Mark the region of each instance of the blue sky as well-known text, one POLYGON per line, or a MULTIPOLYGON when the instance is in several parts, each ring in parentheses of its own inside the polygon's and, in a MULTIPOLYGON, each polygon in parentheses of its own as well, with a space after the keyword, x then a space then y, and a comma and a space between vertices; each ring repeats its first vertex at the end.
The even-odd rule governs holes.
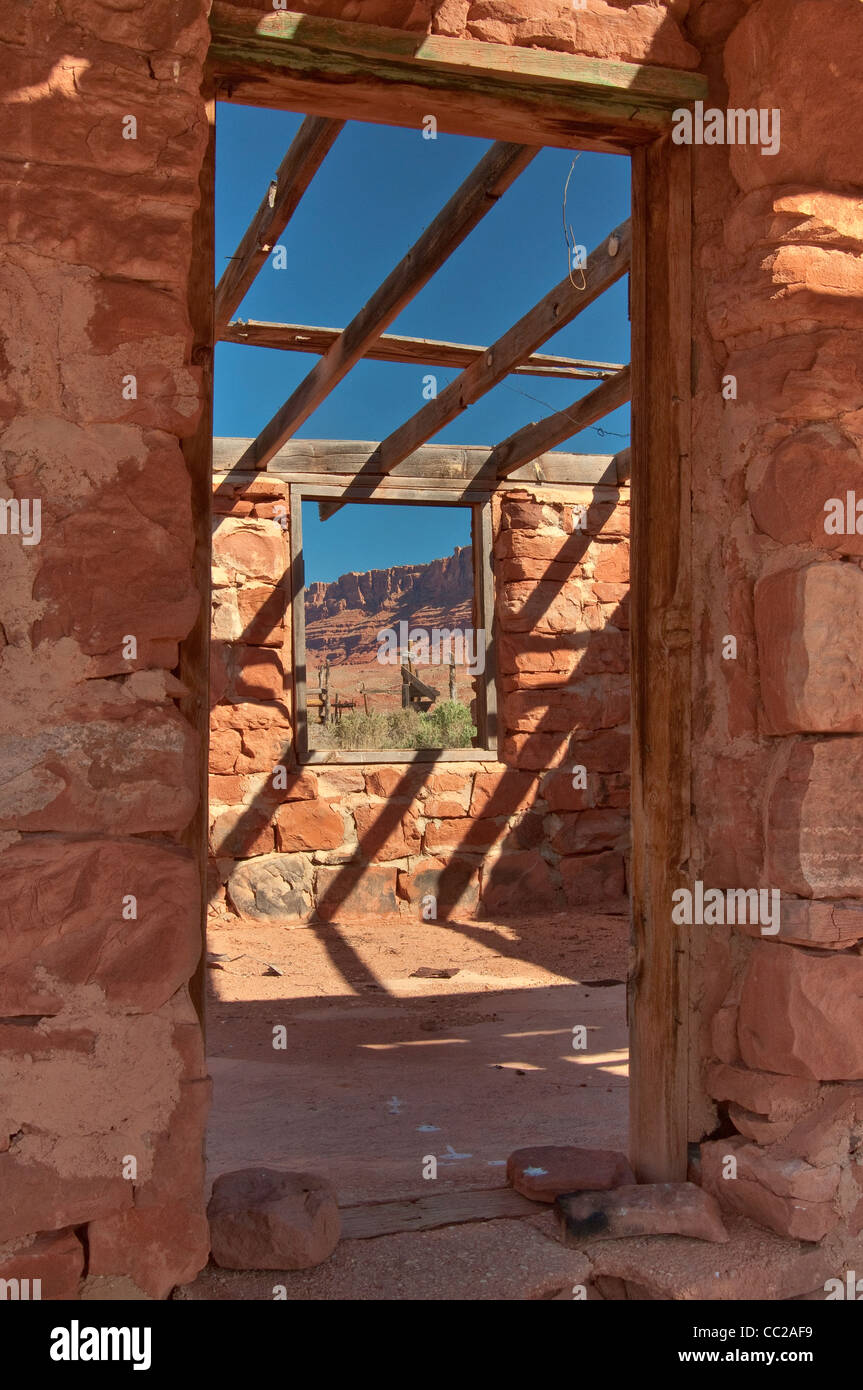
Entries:
MULTIPOLYGON (((442 134, 425 141, 420 131, 348 122, 279 241, 287 248, 288 269, 276 270, 269 260, 235 316, 344 328, 488 149, 490 142, 442 134)), ((496 339, 567 273, 567 254, 561 217, 562 192, 574 155, 566 150, 544 149, 388 331, 485 345, 496 339)), ((347 572, 431 559, 469 541, 469 517, 464 509, 347 507, 324 525, 303 523, 307 582, 347 572)), ((217 112, 216 273, 217 280, 261 200, 303 117, 299 114, 220 104, 217 112)), ((297 433, 297 437, 380 440, 423 405, 423 376, 435 373, 439 391, 458 373, 453 369, 361 361, 297 433)), ((313 356, 221 343, 216 348, 215 434, 254 437, 318 359, 313 356)), ((511 376, 436 436, 435 442, 492 445, 530 421, 566 407, 596 384, 511 376)), ((630 163, 626 157, 582 153, 571 175, 567 207, 575 241, 591 248, 630 213, 630 163)), ((542 349, 616 363, 630 360, 626 277, 542 349)), ((599 423, 619 435, 604 436, 592 428, 560 448, 612 453, 628 441, 629 409, 625 406, 599 423)))

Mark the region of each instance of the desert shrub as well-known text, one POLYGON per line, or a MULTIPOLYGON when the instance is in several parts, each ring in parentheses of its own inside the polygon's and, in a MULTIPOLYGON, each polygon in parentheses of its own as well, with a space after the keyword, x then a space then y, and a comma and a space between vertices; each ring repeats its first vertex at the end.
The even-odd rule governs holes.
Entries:
POLYGON ((436 704, 428 714, 421 716, 433 733, 434 740, 429 747, 464 748, 471 747, 477 731, 472 722, 470 708, 456 701, 443 701, 436 704))
POLYGON ((471 747, 476 730, 472 723, 469 708, 455 701, 439 702, 429 713, 406 710, 367 713, 356 710, 344 712, 341 720, 315 732, 314 737, 315 746, 359 751, 389 748, 422 749, 471 747))

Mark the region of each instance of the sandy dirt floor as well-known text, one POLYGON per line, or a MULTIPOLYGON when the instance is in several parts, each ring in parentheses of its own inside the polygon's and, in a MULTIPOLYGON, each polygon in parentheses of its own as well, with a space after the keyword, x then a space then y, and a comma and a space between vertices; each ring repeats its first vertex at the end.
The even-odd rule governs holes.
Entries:
POLYGON ((208 1049, 215 1090, 208 1145, 210 1176, 249 1164, 311 1170, 335 1184, 341 1205, 503 1186, 505 1159, 514 1148, 536 1142, 626 1148, 627 1054, 624 989, 629 927, 622 905, 620 915, 581 912, 499 923, 383 923, 372 926, 324 925, 295 929, 219 925, 210 932, 208 1049), (587 1029, 587 1050, 572 1050, 575 1026, 587 1029), (455 970, 451 978, 422 978, 416 970, 455 970), (426 1157, 437 1158, 437 1179, 423 1179, 426 1157), (274 1049, 274 1029, 281 1029, 286 1046, 274 1049))

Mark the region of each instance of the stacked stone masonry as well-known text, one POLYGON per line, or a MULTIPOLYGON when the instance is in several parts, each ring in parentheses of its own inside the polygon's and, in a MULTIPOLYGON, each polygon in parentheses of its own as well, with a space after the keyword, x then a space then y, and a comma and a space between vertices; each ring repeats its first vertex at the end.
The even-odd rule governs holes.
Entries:
POLYGON ((0 848, 0 1278, 41 1278, 43 1298, 75 1297, 83 1276, 92 1297, 104 1288, 159 1299, 202 1267, 209 1244, 203 1205, 203 1135, 209 1096, 200 1024, 188 990, 200 956, 200 876, 183 834, 199 802, 201 758, 195 729, 179 711, 178 649, 201 611, 194 575, 191 487, 180 441, 194 430, 201 410, 201 373, 191 362, 192 336, 187 305, 194 214, 208 129, 199 86, 209 38, 204 7, 195 0, 63 5, 11 1, 0 18, 4 94, 0 170, 3 248, 0 257, 0 461, 3 498, 41 499, 41 540, 27 547, 12 533, 0 537, 2 764, 0 848), (124 117, 135 115, 138 139, 123 139, 124 117))
POLYGON ((835 0, 690 7, 690 32, 703 47, 718 106, 780 109, 781 149, 767 158, 755 146, 730 146, 726 167, 708 147, 695 148, 695 363, 693 518, 695 577, 693 713, 695 835, 692 874, 715 888, 770 887, 782 894, 778 933, 751 927, 694 928, 691 1135, 724 1134, 702 1146, 702 1180, 724 1205, 782 1234, 812 1242, 841 1231, 854 1238, 863 1226, 863 876, 860 871, 861 815, 855 774, 863 754, 863 661, 859 639, 862 538, 827 531, 825 504, 860 486, 863 433, 863 300, 863 160, 842 136, 842 112, 862 106, 860 6, 835 0), (737 661, 720 659, 724 634, 738 636, 737 661), (737 398, 725 399, 718 387, 731 375, 737 398))
MULTIPOLYGON (((3 497, 43 500, 42 542, 27 548, 13 535, 0 541, 2 727, 0 1096, 0 1277, 41 1277, 49 1299, 122 1286, 160 1299, 206 1260, 201 1153, 207 1095, 200 1027, 187 992, 199 952, 196 870, 182 837, 199 800, 196 738, 178 708, 177 654, 197 616, 190 486, 178 441, 194 428, 202 397, 187 308, 192 228, 207 129, 200 85, 208 38, 204 0, 83 0, 74 6, 11 0, 0 17, 3 60, 0 452, 3 497), (137 141, 121 138, 126 114, 137 117, 137 141), (137 398, 122 397, 124 374, 137 375, 137 398)), ((859 486, 863 428, 863 152, 852 116, 863 104, 863 37, 858 0, 588 0, 586 12, 557 0, 296 0, 296 9, 425 32, 704 71, 717 107, 781 109, 781 151, 767 158, 752 146, 695 147, 692 344, 693 766, 690 877, 717 887, 778 886, 786 912, 780 937, 759 939, 734 927, 691 932, 691 1138, 722 1132, 703 1148, 702 1178, 724 1204, 809 1242, 856 1234, 861 1224, 860 1003, 863 973, 859 856, 861 743, 860 534, 826 535, 823 503, 859 486), (722 660, 724 635, 737 636, 737 660, 722 660), (738 1180, 721 1177, 727 1154, 737 1158, 738 1180), (726 375, 737 378, 736 400, 721 394, 726 375)), ((224 724, 225 779, 262 775, 286 724, 224 724)), ((557 763, 518 764, 544 730, 533 728, 528 682, 519 683, 504 758, 553 787, 557 763)), ((251 705, 284 669, 277 644, 262 642, 223 677, 251 705)), ((328 804, 319 782, 316 795, 285 801, 260 829, 265 853, 295 842, 309 803, 328 804)), ((439 787, 435 794, 472 805, 472 790, 439 787)), ((550 816, 588 812, 547 802, 550 816)), ((365 785, 338 794, 391 795, 365 785)))
POLYGON ((527 899, 542 912, 599 903, 619 906, 625 894, 629 823, 628 538, 629 488, 514 490, 493 501, 494 575, 498 634, 500 761, 298 767, 291 705, 290 566, 287 488, 275 478, 259 476, 248 482, 215 482, 210 775, 211 911, 271 923, 419 915, 426 895, 435 897, 438 918, 518 913, 527 899))

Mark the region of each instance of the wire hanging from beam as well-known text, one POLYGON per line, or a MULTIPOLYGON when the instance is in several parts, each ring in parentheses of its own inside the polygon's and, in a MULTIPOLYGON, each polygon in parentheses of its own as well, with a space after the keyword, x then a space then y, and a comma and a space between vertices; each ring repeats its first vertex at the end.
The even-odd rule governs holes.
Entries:
POLYGON ((572 277, 572 270, 574 262, 574 255, 577 248, 572 227, 567 225, 567 195, 569 183, 576 163, 582 152, 578 152, 573 160, 564 186, 562 212, 564 235, 567 247, 567 265, 569 280, 573 287, 582 290, 586 289, 586 280, 583 264, 578 265, 583 283, 578 287, 572 277))

